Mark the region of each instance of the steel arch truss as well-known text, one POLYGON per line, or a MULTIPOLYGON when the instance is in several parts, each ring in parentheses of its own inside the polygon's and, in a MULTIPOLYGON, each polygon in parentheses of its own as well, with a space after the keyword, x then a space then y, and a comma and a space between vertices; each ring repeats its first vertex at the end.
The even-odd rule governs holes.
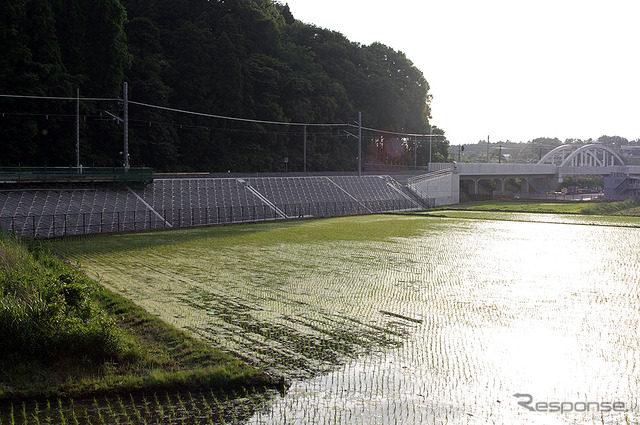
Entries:
POLYGON ((625 163, 617 153, 608 147, 600 144, 590 144, 586 145, 562 145, 557 147, 546 154, 537 164, 549 164, 561 167, 597 167, 624 166, 625 163))

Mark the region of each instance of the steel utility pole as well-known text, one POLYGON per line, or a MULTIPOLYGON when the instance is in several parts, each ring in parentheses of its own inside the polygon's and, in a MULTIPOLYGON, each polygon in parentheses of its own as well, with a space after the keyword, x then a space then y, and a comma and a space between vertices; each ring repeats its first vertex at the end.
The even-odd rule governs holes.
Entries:
POLYGON ((307 170, 307 128, 306 124, 303 128, 303 170, 306 174, 307 170))
POLYGON ((489 157, 489 149, 490 141, 490 137, 488 134, 487 139, 487 163, 489 163, 490 162, 489 157))
POLYGON ((124 167, 127 171, 130 167, 129 159, 128 134, 128 89, 128 83, 124 82, 123 86, 124 96, 123 94, 124 107, 123 105, 124 111, 123 116, 124 138, 124 152, 123 150, 124 158, 124 167))
POLYGON ((430 125, 429 126, 429 156, 428 171, 431 171, 432 155, 432 129, 430 125))
POLYGON ((532 164, 535 163, 535 140, 532 140, 532 153, 531 162, 532 164))
POLYGON ((358 176, 362 176, 362 167, 361 169, 362 163, 362 114, 360 111, 358 114, 358 176))
POLYGON ((430 132, 429 137, 429 171, 431 170, 430 168, 432 161, 432 135, 430 132))
POLYGON ((76 167, 79 172, 80 164, 80 150, 79 146, 80 140, 80 101, 79 88, 77 88, 76 93, 76 150, 76 167))

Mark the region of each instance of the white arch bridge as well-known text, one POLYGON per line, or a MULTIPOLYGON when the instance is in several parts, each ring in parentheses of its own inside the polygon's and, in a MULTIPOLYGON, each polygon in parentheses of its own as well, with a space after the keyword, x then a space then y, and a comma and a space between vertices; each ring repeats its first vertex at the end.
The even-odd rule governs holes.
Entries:
MULTIPOLYGON (((640 166, 627 166, 619 155, 607 146, 596 144, 587 145, 562 145, 549 152, 536 164, 500 163, 476 163, 430 164, 430 171, 441 173, 450 171, 450 178, 457 180, 446 185, 453 190, 459 186, 459 182, 468 185, 469 194, 478 194, 478 183, 483 180, 496 180, 498 184, 496 190, 499 192, 504 190, 505 181, 519 179, 522 193, 528 193, 531 186, 538 191, 550 191, 555 189, 564 176, 581 175, 598 175, 607 176, 615 173, 630 176, 640 176, 640 166)), ((408 186, 418 193, 425 193, 438 183, 428 176, 432 173, 424 176, 419 176, 410 180, 408 186)), ((459 194, 453 193, 454 198, 459 194)))
POLYGON ((562 174, 577 174, 581 175, 590 174, 596 174, 603 175, 618 171, 620 167, 626 167, 626 165, 620 156, 614 151, 607 146, 594 144, 586 145, 562 145, 557 147, 542 157, 538 164, 549 164, 559 167, 562 174))
POLYGON ((476 194, 479 180, 498 180, 497 192, 504 190, 504 182, 509 179, 521 179, 521 193, 528 193, 530 186, 543 191, 553 190, 564 176, 585 175, 598 175, 607 176, 615 173, 627 175, 640 175, 640 166, 627 166, 619 155, 609 147, 599 144, 588 144, 586 145, 561 145, 544 155, 537 164, 507 164, 477 163, 473 164, 463 163, 457 164, 455 172, 459 175, 460 181, 469 181, 471 194, 476 194))

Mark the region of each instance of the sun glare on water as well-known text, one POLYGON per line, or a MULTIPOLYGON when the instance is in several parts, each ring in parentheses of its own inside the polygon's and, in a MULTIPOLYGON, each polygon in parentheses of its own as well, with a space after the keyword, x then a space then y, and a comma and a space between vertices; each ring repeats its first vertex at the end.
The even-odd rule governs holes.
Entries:
POLYGON ((148 310, 210 342, 233 352, 274 373, 287 375, 293 383, 285 395, 274 394, 273 402, 250 419, 249 424, 363 423, 443 423, 552 424, 638 421, 637 398, 640 375, 639 305, 640 268, 635 260, 640 247, 640 229, 541 222, 524 222, 475 219, 376 216, 312 221, 289 227, 281 226, 233 239, 199 238, 192 242, 126 253, 110 252, 76 258, 86 270, 102 275, 104 282, 134 299, 148 310), (575 403, 625 402, 631 412, 580 411, 575 403), (522 405, 530 397, 534 403, 565 402, 573 411, 531 411, 522 405))

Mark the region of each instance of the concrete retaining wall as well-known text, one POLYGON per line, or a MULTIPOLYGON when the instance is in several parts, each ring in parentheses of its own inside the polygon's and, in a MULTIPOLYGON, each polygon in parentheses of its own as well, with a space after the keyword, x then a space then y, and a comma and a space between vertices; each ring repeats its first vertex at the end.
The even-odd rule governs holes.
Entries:
POLYGON ((427 179, 408 185, 418 196, 429 201, 433 206, 452 205, 460 202, 459 185, 459 174, 450 173, 435 177, 432 179, 427 179))

